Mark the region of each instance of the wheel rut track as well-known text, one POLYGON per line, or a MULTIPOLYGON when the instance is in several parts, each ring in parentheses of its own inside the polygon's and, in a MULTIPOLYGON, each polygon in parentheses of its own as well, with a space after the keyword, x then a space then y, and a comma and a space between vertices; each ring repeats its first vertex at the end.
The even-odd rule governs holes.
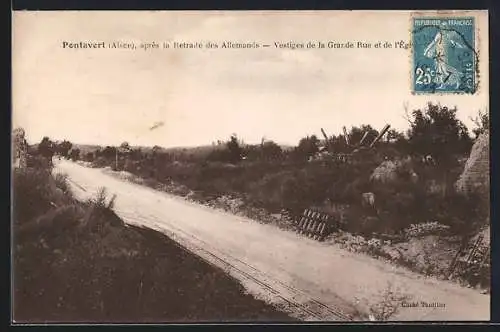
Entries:
MULTIPOLYGON (((138 215, 132 211, 125 211, 116 206, 114 209, 117 214, 130 224, 153 229, 167 235, 186 249, 192 252, 209 263, 220 268, 221 265, 237 273, 240 277, 248 280, 280 299, 289 306, 296 309, 291 311, 295 314, 302 313, 301 317, 307 317, 307 320, 322 321, 336 320, 343 321, 350 321, 354 320, 353 315, 347 313, 340 309, 324 303, 311 297, 310 295, 278 279, 267 274, 253 266, 227 253, 215 248, 206 242, 191 234, 173 225, 172 223, 165 220, 159 220, 155 215, 149 214, 145 216, 138 215), (242 265, 249 270, 278 285, 293 295, 287 296, 268 283, 256 277, 250 273, 238 267, 234 264, 214 253, 212 251, 218 252, 229 259, 242 265), (295 296, 300 297, 306 301, 299 302, 294 300, 295 296), (212 261, 206 259, 205 257, 210 257, 212 261), (211 251, 205 248, 211 248, 211 251)), ((89 191, 73 180, 69 182, 89 195, 89 191)))
MULTIPOLYGON (((173 225, 169 222, 161 220, 152 215, 146 217, 142 217, 121 212, 117 209, 117 213, 126 219, 139 221, 141 226, 152 228, 163 233, 167 232, 177 242, 190 251, 200 252, 214 260, 208 262, 219 267, 221 265, 232 270, 244 278, 249 280, 280 299, 289 306, 296 309, 294 313, 300 312, 310 320, 321 321, 333 320, 346 321, 350 321, 354 320, 353 316, 338 308, 333 307, 315 299, 304 292, 277 279, 272 277, 249 264, 225 252, 220 252, 225 256, 249 269, 257 274, 261 275, 279 285, 291 293, 299 296, 304 299, 307 299, 306 303, 316 308, 316 309, 310 307, 293 299, 294 296, 287 296, 283 294, 268 283, 256 277, 250 273, 238 267, 234 264, 207 249, 212 246, 195 236, 173 225), (219 262, 219 264, 214 263, 213 261, 219 262)), ((130 224, 137 224, 135 221, 130 224)), ((197 255, 203 258, 203 255, 197 255)), ((216 249, 212 251, 220 251, 216 249)))

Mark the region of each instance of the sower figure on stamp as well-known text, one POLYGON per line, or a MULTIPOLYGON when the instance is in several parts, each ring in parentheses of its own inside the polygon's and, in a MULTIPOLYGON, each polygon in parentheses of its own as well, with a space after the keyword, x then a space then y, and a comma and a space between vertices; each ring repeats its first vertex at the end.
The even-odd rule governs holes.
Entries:
POLYGON ((444 89, 446 86, 455 85, 456 90, 460 85, 460 83, 463 73, 452 66, 448 64, 446 48, 449 46, 460 48, 465 48, 464 46, 456 41, 458 34, 454 31, 447 31, 439 30, 433 40, 427 47, 424 52, 424 56, 435 59, 435 83, 439 84, 438 89, 444 89))

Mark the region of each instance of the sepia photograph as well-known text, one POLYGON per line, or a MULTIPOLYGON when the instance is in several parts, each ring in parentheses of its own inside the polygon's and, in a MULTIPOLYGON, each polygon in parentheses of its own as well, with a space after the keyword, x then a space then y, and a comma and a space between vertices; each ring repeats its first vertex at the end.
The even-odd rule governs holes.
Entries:
POLYGON ((490 176, 488 11, 310 11, 16 11, 12 12, 11 323, 16 324, 145 324, 367 322, 490 321, 490 176))

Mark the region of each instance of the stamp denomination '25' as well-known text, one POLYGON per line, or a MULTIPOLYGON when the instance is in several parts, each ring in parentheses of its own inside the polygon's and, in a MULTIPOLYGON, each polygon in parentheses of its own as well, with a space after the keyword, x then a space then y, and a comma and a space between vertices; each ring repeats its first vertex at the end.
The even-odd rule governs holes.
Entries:
POLYGON ((413 73, 412 77, 413 93, 475 93, 477 89, 477 55, 475 49, 475 25, 474 18, 470 17, 413 17, 412 22, 413 62, 413 73))

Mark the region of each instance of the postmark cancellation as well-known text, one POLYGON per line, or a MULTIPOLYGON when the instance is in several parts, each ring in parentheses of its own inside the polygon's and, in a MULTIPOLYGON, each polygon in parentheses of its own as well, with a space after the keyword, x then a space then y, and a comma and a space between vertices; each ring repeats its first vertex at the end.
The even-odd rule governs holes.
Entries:
POLYGON ((443 94, 456 93, 475 94, 478 88, 478 55, 476 49, 476 31, 475 18, 471 16, 443 15, 434 16, 420 15, 411 17, 412 59, 412 92, 418 94, 443 94))

